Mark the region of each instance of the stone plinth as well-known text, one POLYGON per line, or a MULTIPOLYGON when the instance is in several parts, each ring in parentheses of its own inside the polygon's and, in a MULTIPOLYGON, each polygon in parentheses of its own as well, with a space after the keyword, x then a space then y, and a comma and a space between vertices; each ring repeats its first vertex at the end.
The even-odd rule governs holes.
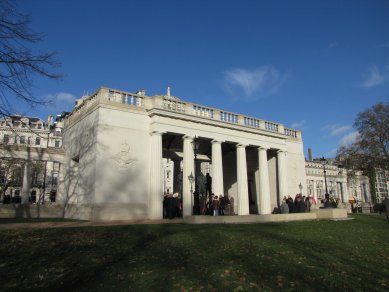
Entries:
POLYGON ((317 219, 346 219, 347 217, 347 210, 342 208, 326 208, 322 209, 318 209, 310 211, 313 213, 316 213, 317 219))

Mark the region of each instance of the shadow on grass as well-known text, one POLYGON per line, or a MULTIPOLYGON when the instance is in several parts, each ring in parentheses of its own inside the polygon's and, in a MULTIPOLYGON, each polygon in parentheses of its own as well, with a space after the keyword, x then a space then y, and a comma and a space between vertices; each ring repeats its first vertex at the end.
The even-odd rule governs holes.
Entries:
POLYGON ((374 291, 381 290, 389 284, 386 279, 389 249, 389 235, 380 232, 388 223, 384 220, 365 216, 349 221, 320 221, 241 225, 141 225, 83 228, 69 228, 65 230, 39 230, 13 231, 2 233, 1 258, 6 260, 0 267, 0 272, 4 277, 4 289, 10 289, 17 284, 27 288, 54 290, 56 289, 89 290, 171 291, 188 290, 214 290, 231 291, 235 289, 246 290, 370 290, 374 291))

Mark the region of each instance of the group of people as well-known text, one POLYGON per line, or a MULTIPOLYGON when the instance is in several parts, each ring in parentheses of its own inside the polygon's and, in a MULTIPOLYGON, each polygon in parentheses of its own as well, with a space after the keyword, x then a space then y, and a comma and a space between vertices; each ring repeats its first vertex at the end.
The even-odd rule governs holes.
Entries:
MULTIPOLYGON (((202 215, 221 216, 233 213, 233 202, 231 197, 231 201, 227 194, 218 196, 212 194, 208 196, 204 195, 200 195, 200 214, 202 215)), ((168 194, 164 194, 163 203, 163 218, 172 219, 178 217, 182 217, 182 198, 178 193, 172 194, 166 193, 168 194)))
POLYGON ((279 209, 280 210, 275 210, 274 214, 275 213, 287 214, 288 213, 297 213, 310 212, 311 210, 312 205, 316 205, 316 202, 314 198, 309 196, 309 197, 304 196, 301 194, 297 194, 294 199, 290 196, 286 197, 285 195, 284 197, 279 209))
POLYGON ((182 217, 182 200, 178 193, 172 194, 166 193, 168 194, 164 194, 163 203, 163 218, 174 219, 172 218, 178 217, 182 217))
POLYGON ((200 213, 203 215, 219 216, 219 215, 223 216, 231 213, 231 207, 232 205, 230 199, 229 199, 227 194, 218 196, 212 193, 208 198, 208 200, 206 195, 200 196, 200 207, 201 205, 200 213), (228 213, 227 211, 228 208, 228 213))
POLYGON ((296 195, 294 199, 290 196, 286 197, 285 195, 279 209, 276 207, 273 213, 282 213, 280 214, 295 213, 310 212, 312 207, 316 206, 316 208, 336 208, 339 201, 339 199, 331 199, 329 194, 325 194, 325 199, 321 200, 321 206, 317 206, 317 202, 313 196, 303 196, 301 193, 296 195))

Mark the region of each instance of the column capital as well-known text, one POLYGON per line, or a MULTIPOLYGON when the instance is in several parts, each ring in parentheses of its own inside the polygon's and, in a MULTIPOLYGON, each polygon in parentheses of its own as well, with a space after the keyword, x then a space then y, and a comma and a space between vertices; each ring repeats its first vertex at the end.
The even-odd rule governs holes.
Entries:
POLYGON ((213 144, 220 144, 225 142, 225 140, 219 140, 215 139, 210 142, 213 144))
POLYGON ((282 154, 282 153, 286 154, 287 152, 287 151, 282 149, 278 149, 277 152, 278 154, 282 154))
POLYGON ((151 133, 150 131, 150 135, 155 136, 160 135, 161 136, 166 132, 156 131, 152 131, 151 133))
POLYGON ((189 140, 193 141, 195 137, 193 136, 188 135, 184 135, 183 138, 183 140, 189 140))
POLYGON ((236 148, 244 148, 248 146, 247 144, 239 143, 236 145, 236 148))
POLYGON ((270 149, 270 148, 263 146, 258 146, 257 150, 261 151, 262 150, 266 150, 266 151, 270 149))

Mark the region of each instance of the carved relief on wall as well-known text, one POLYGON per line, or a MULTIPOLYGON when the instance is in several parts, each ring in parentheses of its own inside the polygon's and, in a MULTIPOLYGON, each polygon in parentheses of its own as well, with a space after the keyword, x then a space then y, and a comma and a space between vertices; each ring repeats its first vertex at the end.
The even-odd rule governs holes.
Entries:
POLYGON ((130 146, 127 142, 123 141, 121 144, 119 152, 115 155, 114 155, 113 159, 116 163, 120 170, 125 170, 132 166, 137 159, 136 159, 134 154, 130 146))

